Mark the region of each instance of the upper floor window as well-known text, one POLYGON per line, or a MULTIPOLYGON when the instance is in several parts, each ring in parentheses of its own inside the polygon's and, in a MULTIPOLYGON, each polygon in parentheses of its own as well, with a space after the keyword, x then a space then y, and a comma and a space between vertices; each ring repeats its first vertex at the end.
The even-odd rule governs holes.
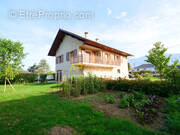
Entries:
POLYGON ((78 56, 77 55, 77 49, 74 49, 73 54, 74 57, 78 56))
POLYGON ((69 61, 69 57, 70 53, 68 51, 66 54, 66 61, 69 61))
POLYGON ((64 55, 61 55, 60 58, 60 63, 63 63, 64 61, 64 55))
POLYGON ((56 64, 63 63, 64 59, 64 55, 63 55, 56 57, 56 64))
POLYGON ((58 64, 58 57, 56 57, 56 64, 58 64))

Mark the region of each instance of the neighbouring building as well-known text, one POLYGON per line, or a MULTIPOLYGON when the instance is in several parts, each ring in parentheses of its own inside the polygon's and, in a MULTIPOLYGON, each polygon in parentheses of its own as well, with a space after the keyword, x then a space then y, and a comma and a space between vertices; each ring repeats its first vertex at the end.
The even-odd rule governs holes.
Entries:
POLYGON ((112 48, 97 42, 98 41, 94 41, 87 39, 87 32, 85 32, 85 37, 80 36, 76 34, 60 29, 57 34, 56 37, 48 54, 50 56, 55 56, 56 58, 56 79, 57 81, 61 81, 65 78, 72 77, 70 76, 76 75, 80 75, 87 76, 90 72, 98 77, 105 78, 117 79, 118 78, 128 78, 128 56, 132 56, 131 54, 112 48))
POLYGON ((140 65, 134 68, 134 71, 138 71, 145 70, 155 71, 155 66, 151 64, 143 64, 141 65, 140 65))

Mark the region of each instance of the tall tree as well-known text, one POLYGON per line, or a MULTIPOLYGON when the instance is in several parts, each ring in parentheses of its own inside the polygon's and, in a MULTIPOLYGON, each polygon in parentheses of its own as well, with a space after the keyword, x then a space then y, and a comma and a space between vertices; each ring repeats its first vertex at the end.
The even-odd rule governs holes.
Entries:
POLYGON ((145 57, 147 57, 147 60, 146 61, 154 65, 157 73, 159 73, 161 79, 171 72, 173 72, 173 69, 174 71, 178 63, 178 61, 175 61, 174 64, 171 65, 171 67, 169 67, 169 63, 171 58, 171 55, 170 55, 167 57, 164 55, 167 50, 161 42, 157 42, 154 44, 154 48, 153 48, 149 51, 149 55, 145 57))
POLYGON ((41 73, 48 73, 50 68, 49 69, 49 65, 45 59, 41 59, 43 60, 40 60, 38 67, 38 72, 41 73))
POLYGON ((10 80, 14 79, 15 77, 18 73, 19 69, 21 69, 22 64, 22 60, 25 56, 24 51, 23 53, 23 48, 22 43, 18 42, 14 42, 10 40, 0 38, 0 78, 3 79, 4 79, 4 93, 6 89, 6 82, 8 82, 11 86, 14 89, 12 85, 11 84, 10 80))
POLYGON ((34 64, 35 65, 31 66, 27 69, 28 71, 33 73, 38 69, 38 65, 34 64))

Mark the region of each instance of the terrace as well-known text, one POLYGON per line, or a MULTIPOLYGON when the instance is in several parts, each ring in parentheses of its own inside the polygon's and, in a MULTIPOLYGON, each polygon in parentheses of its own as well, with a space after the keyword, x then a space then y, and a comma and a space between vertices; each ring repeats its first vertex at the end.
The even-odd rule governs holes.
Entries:
POLYGON ((84 45, 84 46, 79 49, 79 53, 75 56, 70 56, 70 60, 71 64, 79 63, 84 64, 99 66, 120 66, 121 62, 120 56, 109 52, 106 52, 102 50, 96 48, 88 47, 84 45))

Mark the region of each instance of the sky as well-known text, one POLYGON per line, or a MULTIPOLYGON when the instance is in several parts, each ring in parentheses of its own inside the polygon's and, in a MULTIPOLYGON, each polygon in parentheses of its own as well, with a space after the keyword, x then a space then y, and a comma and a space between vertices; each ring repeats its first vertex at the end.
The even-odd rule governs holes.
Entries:
POLYGON ((168 49, 168 53, 172 54, 175 53, 180 53, 180 0, 110 0, 93 0, 89 1, 81 0, 39 0, 33 0, 29 1, 19 0, 14 1, 6 0, 2 0, 0 3, 0 38, 10 39, 14 41, 19 41, 23 43, 24 50, 27 54, 23 62, 25 70, 34 63, 38 64, 41 59, 46 59, 52 71, 55 71, 55 58, 48 55, 49 50, 59 29, 59 28, 67 30, 80 35, 84 37, 84 32, 88 32, 88 38, 92 40, 99 39, 99 42, 134 55, 132 58, 137 58, 148 54, 148 51, 152 48, 154 43, 158 41, 162 42, 168 49))

